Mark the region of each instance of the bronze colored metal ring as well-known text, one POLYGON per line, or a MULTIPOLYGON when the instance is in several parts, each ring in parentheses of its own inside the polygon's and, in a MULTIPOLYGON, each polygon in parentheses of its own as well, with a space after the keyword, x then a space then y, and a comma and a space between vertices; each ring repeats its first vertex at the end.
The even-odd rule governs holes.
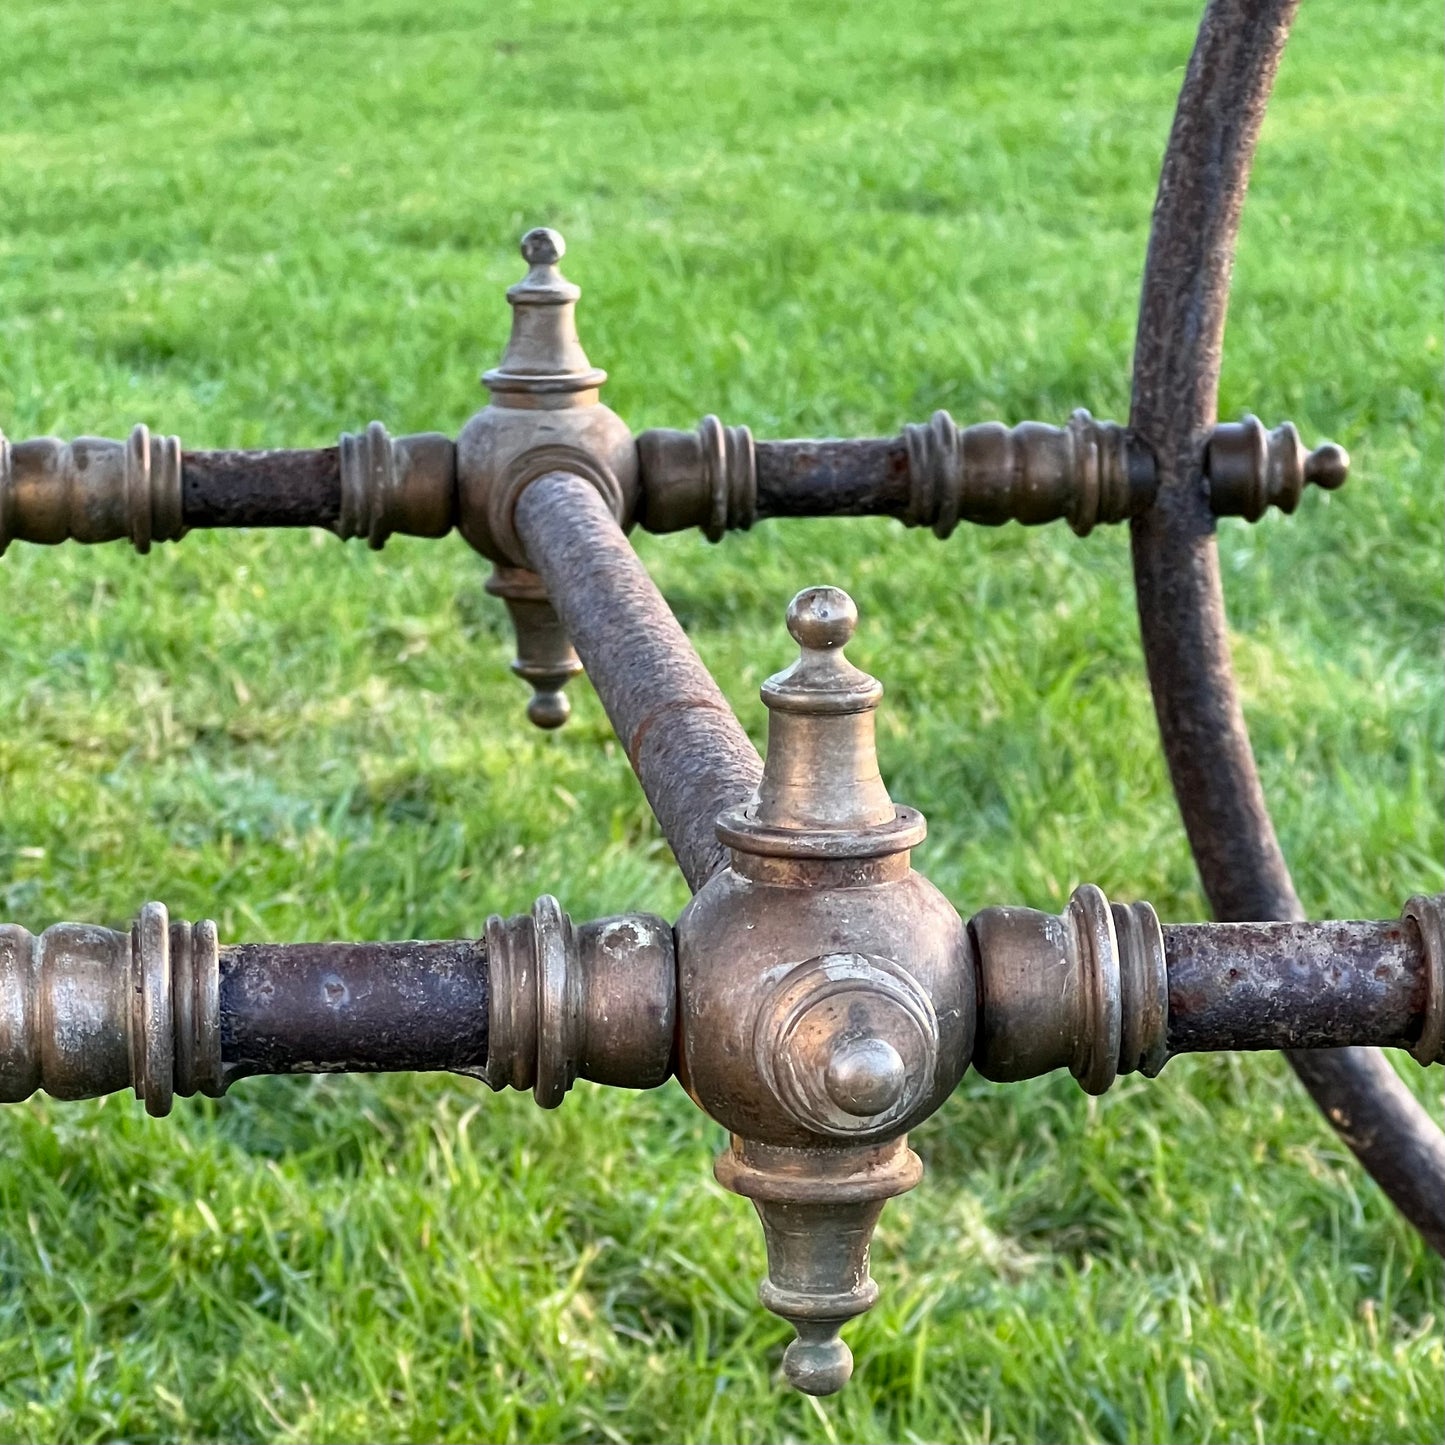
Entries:
POLYGON ((1402 919, 1411 921, 1420 933, 1424 954, 1426 990, 1425 1007, 1420 1037, 1411 1049, 1412 1055, 1422 1066, 1445 1061, 1445 895, 1417 895, 1409 900, 1402 912, 1402 919))
POLYGON ((389 516, 397 487, 396 462, 392 438, 383 422, 372 420, 361 434, 343 433, 339 441, 340 503, 337 531, 342 538, 365 537, 373 550, 381 550, 390 534, 389 516))
POLYGON ((137 553, 147 554, 154 541, 178 540, 185 532, 182 515, 181 454, 179 439, 175 436, 153 435, 145 424, 137 424, 124 445, 123 492, 130 539, 137 553))
POLYGON ((132 930, 132 1010, 131 1059, 134 1090, 152 1116, 161 1118, 170 1112, 174 1092, 175 1042, 170 947, 170 924, 166 906, 153 902, 143 905, 132 930))
POLYGON ((708 541, 720 541, 727 532, 729 509, 727 438, 721 419, 710 413, 702 419, 698 427, 704 470, 710 479, 709 496, 709 517, 703 529, 708 541))
POLYGON ((1121 1073, 1139 1072, 1155 1078, 1168 1059, 1168 971, 1162 930, 1156 912, 1149 903, 1142 901, 1131 904, 1112 904, 1111 910, 1118 947, 1121 1006, 1121 1028, 1118 1067, 1121 1073))
POLYGON ((219 947, 216 924, 210 919, 193 924, 175 922, 170 925, 170 959, 172 974, 175 1052, 174 1090, 184 1098, 199 1093, 218 1098, 226 1089, 220 1042, 219 947))
POLYGON ((724 844, 739 851, 767 856, 816 859, 855 858, 886 856, 909 850, 921 843, 926 835, 926 821, 918 811, 901 805, 896 806, 894 821, 864 831, 846 832, 837 830, 766 827, 753 822, 754 806, 748 805, 724 812, 717 821, 717 836, 724 844))
POLYGON ((1118 943, 1108 899, 1096 885, 1086 884, 1076 888, 1064 913, 1076 935, 1085 1012, 1072 1071, 1085 1092, 1096 1095, 1106 1092, 1117 1076, 1122 1028, 1121 994, 1118 943))
POLYGON ((515 520, 518 501, 527 488, 545 476, 558 473, 579 477, 594 488, 613 517, 624 526, 628 523, 624 490, 613 469, 599 456, 565 444, 543 444, 530 449, 518 460, 512 472, 500 488, 490 509, 496 545, 507 558, 518 559, 517 565, 529 566, 524 545, 517 533, 515 520))
POLYGON ((486 1081, 494 1091, 509 1087, 520 1090, 529 1089, 535 1080, 537 1050, 536 965, 529 917, 509 920, 495 914, 487 917, 485 935, 489 972, 489 1016, 486 1081))
POLYGON ((963 484, 963 461, 960 431, 950 414, 941 409, 934 412, 927 423, 905 425, 903 432, 909 463, 909 495, 904 520, 907 526, 930 526, 938 538, 947 539, 956 527, 959 517, 963 484))
POLYGON ((581 1001, 577 998, 578 970, 569 966, 569 920, 555 896, 543 894, 535 901, 532 912, 534 946, 537 969, 537 1065, 533 1095, 538 1106, 549 1109, 559 1107, 575 1077, 575 1031, 581 1001))

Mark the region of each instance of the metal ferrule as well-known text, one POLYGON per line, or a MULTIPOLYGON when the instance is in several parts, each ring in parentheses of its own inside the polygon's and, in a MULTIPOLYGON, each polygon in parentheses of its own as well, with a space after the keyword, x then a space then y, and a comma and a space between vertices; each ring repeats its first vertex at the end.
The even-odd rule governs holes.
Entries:
POLYGON ((492 1088, 531 1089, 540 1107, 557 1108, 577 1078, 638 1089, 657 1087, 671 1077, 676 1016, 676 981, 673 931, 665 921, 648 913, 617 916, 575 926, 554 897, 542 895, 529 914, 488 918, 485 934, 490 968, 490 1008, 486 1080, 492 1088))
POLYGON ((37 936, 15 925, 0 925, 0 1102, 17 1102, 40 1089, 62 1100, 94 1097, 131 1086, 154 1116, 169 1114, 173 1096, 224 1092, 220 1042, 218 948, 214 922, 172 923, 163 904, 147 903, 129 934, 77 923, 58 923, 37 936))
POLYGON ((1168 981, 1161 929, 1153 909, 1146 903, 1112 906, 1099 888, 1085 884, 1076 890, 1062 916, 1025 908, 991 907, 976 913, 968 925, 977 956, 980 992, 978 1033, 972 1062, 978 1073, 997 1082, 1022 1080, 1066 1066, 1088 1093, 1102 1094, 1120 1073, 1156 1074, 1168 1058, 1168 981))
POLYGON ((147 553, 153 543, 178 540, 185 532, 182 513, 181 448, 177 437, 153 435, 145 425, 137 425, 125 442, 85 436, 68 442, 52 437, 0 444, 0 554, 13 540, 52 545, 71 540, 89 544, 128 539, 139 553, 147 553))
POLYGON ((363 536, 373 550, 380 550, 390 536, 397 533, 436 538, 449 532, 455 521, 456 493, 456 450, 453 440, 437 432, 393 438, 381 421, 372 421, 362 433, 343 433, 339 439, 340 503, 336 532, 344 540, 363 536))
POLYGON ((729 531, 748 531, 756 519, 758 482, 755 449, 752 434, 746 426, 725 426, 716 415, 707 415, 692 432, 656 429, 639 434, 637 445, 642 491, 639 521, 650 532, 665 533, 700 527, 709 541, 718 542, 729 531))

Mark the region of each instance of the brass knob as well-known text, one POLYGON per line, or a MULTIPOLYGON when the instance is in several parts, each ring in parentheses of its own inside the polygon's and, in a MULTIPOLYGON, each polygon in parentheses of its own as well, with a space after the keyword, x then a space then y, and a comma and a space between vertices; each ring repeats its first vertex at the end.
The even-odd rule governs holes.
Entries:
POLYGON ((768 997, 760 1013, 755 1038, 755 1058, 760 1073, 787 1114, 808 1131, 838 1140, 879 1135, 895 1129, 932 1089, 939 1050, 939 1023, 929 996, 903 968, 886 958, 840 952, 805 961, 788 972, 768 997))
POLYGON ((1288 422, 1268 431, 1257 417, 1247 414, 1241 422, 1217 424, 1209 440, 1204 467, 1209 481, 1211 508, 1216 515, 1238 515, 1251 522, 1259 520, 1271 505, 1288 514, 1295 511, 1308 484, 1331 492, 1347 481, 1350 462, 1344 447, 1327 442, 1311 451, 1306 450, 1294 425, 1288 422))
POLYGON ((853 1116, 864 1118, 880 1114, 892 1108, 901 1097, 907 1082, 907 1069, 901 1054, 885 1039, 870 1037, 848 1041, 835 1048, 828 1062, 824 1077, 825 1087, 830 1098, 839 1108, 853 1116))

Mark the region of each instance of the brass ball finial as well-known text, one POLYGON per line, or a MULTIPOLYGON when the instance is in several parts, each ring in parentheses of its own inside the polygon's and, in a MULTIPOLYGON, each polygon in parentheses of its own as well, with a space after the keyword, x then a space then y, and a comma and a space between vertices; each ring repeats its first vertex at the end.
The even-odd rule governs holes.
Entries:
POLYGON ((521 240, 520 249, 523 258, 531 267, 556 265, 565 254, 566 250, 565 240, 559 232, 545 227, 537 227, 528 231, 521 240))
POLYGON ((1344 447, 1328 442, 1307 452, 1294 425, 1288 422, 1268 431, 1256 416, 1246 415, 1241 422, 1216 425, 1210 439, 1204 460, 1212 509, 1217 516, 1239 516, 1255 522, 1272 506, 1289 515, 1299 506, 1306 485, 1315 485, 1328 492, 1337 489, 1347 480, 1350 459, 1344 447))
POLYGON ((786 613, 786 623, 789 633, 802 649, 809 651, 826 651, 841 648, 851 640, 858 623, 858 610, 852 598, 841 589, 830 586, 816 586, 801 591, 791 600, 786 613))
POLYGON ((1305 480, 1327 491, 1333 491, 1342 486, 1348 477, 1350 458, 1345 448, 1335 443, 1324 443, 1309 454, 1305 464, 1305 480))
POLYGON ((853 1373, 854 1359, 848 1346, 836 1333, 836 1325, 813 1326, 803 1323, 798 1326, 799 1336, 786 1347, 783 1358, 783 1371, 790 1384, 801 1391, 814 1396, 826 1396, 840 1391, 853 1373))
POLYGON ((553 730, 563 726, 570 717, 571 705, 567 695, 559 690, 539 690, 533 694, 526 707, 526 715, 532 724, 542 730, 553 730))

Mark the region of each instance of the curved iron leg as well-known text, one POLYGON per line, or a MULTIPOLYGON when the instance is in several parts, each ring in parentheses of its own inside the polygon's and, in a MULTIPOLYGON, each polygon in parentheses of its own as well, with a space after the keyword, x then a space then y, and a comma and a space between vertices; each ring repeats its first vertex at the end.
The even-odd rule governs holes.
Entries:
MULTIPOLYGON (((1298 0, 1212 0, 1206 11, 1182 90, 1160 180, 1145 271, 1135 355, 1131 427, 1155 450, 1162 483, 1154 509, 1131 523, 1134 570, 1144 652, 1172 782, 1211 908, 1220 920, 1292 920, 1303 915, 1268 814, 1234 685, 1214 530, 1202 470, 1204 440, 1215 421, 1221 348, 1236 235, 1258 132, 1298 0)), ((1445 1254, 1445 1140, 1383 1056, 1371 1050, 1287 1055, 1309 1091, 1373 1177, 1434 1248, 1445 1254)))

